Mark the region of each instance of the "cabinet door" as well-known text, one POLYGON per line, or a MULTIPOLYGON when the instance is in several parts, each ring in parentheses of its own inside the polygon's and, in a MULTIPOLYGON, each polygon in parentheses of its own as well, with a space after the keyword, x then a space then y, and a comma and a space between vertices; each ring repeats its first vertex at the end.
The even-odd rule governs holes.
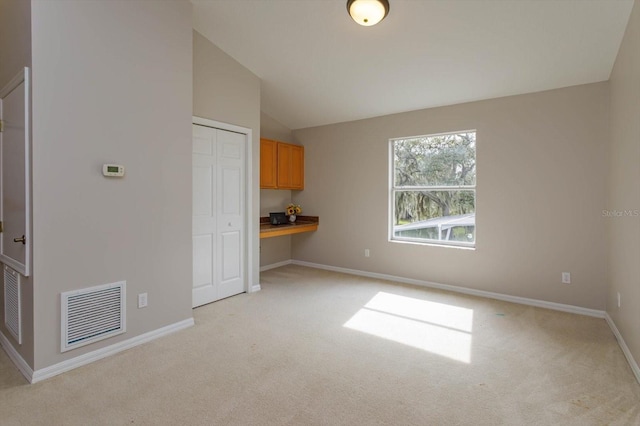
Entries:
POLYGON ((304 147, 296 145, 291 145, 291 189, 302 190, 304 189, 304 147))
POLYGON ((277 187, 280 189, 292 189, 292 176, 291 172, 292 168, 292 145, 278 142, 277 147, 277 187))
POLYGON ((277 179, 276 175, 277 169, 277 142, 267 139, 261 139, 260 160, 260 187, 267 189, 277 189, 277 179))
POLYGON ((261 139, 260 168, 260 187, 266 189, 289 189, 300 190, 304 189, 304 147, 266 139, 261 139))

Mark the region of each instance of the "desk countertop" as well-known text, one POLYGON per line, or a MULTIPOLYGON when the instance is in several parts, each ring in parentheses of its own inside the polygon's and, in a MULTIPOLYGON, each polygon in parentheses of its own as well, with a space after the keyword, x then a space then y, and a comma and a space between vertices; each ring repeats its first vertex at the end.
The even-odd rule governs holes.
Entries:
POLYGON ((319 223, 319 218, 316 216, 297 216, 296 222, 279 225, 271 225, 268 217, 260 217, 260 238, 266 238, 299 233, 316 231, 319 223))

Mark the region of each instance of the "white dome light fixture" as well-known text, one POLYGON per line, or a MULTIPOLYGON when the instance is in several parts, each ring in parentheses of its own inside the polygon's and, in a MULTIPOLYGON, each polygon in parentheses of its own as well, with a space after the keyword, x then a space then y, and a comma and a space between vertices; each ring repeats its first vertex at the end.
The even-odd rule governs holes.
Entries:
POLYGON ((388 0, 347 0, 347 9, 350 15, 355 22, 363 26, 372 26, 380 22, 388 15, 390 7, 388 0))

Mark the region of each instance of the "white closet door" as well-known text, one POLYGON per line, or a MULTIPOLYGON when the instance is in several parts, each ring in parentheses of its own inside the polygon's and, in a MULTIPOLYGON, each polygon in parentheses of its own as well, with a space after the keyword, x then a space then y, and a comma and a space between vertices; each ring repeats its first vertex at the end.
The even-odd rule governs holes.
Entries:
POLYGON ((217 205, 215 196, 217 175, 216 171, 216 130, 203 126, 193 125, 193 161, 192 166, 193 180, 192 223, 193 261, 193 307, 199 306, 217 300, 217 288, 215 284, 216 269, 214 260, 216 256, 216 213, 217 205))
POLYGON ((224 298, 240 293, 244 291, 244 258, 243 254, 244 248, 245 199, 244 195, 245 181, 245 135, 227 131, 217 130, 218 140, 218 172, 217 185, 218 241, 219 289, 218 298, 224 298))
POLYGON ((240 293, 245 291, 243 254, 245 229, 245 135, 193 124, 193 307, 198 306, 240 293))
POLYGON ((1 123, 0 144, 0 221, 1 225, 0 234, 0 261, 10 266, 17 271, 26 276, 30 275, 30 248, 31 240, 29 232, 30 208, 29 132, 29 82, 28 67, 19 74, 6 86, 0 90, 0 117, 1 123))

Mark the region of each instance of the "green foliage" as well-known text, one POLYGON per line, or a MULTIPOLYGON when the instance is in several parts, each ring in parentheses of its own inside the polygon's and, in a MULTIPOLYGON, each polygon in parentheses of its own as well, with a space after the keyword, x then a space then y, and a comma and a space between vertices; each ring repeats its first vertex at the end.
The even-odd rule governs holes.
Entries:
POLYGON ((463 133, 413 138, 394 141, 394 150, 395 186, 408 189, 396 192, 395 215, 396 224, 425 220, 430 218, 471 213, 475 211, 475 190, 438 189, 432 187, 451 186, 475 186, 475 132, 463 133))

